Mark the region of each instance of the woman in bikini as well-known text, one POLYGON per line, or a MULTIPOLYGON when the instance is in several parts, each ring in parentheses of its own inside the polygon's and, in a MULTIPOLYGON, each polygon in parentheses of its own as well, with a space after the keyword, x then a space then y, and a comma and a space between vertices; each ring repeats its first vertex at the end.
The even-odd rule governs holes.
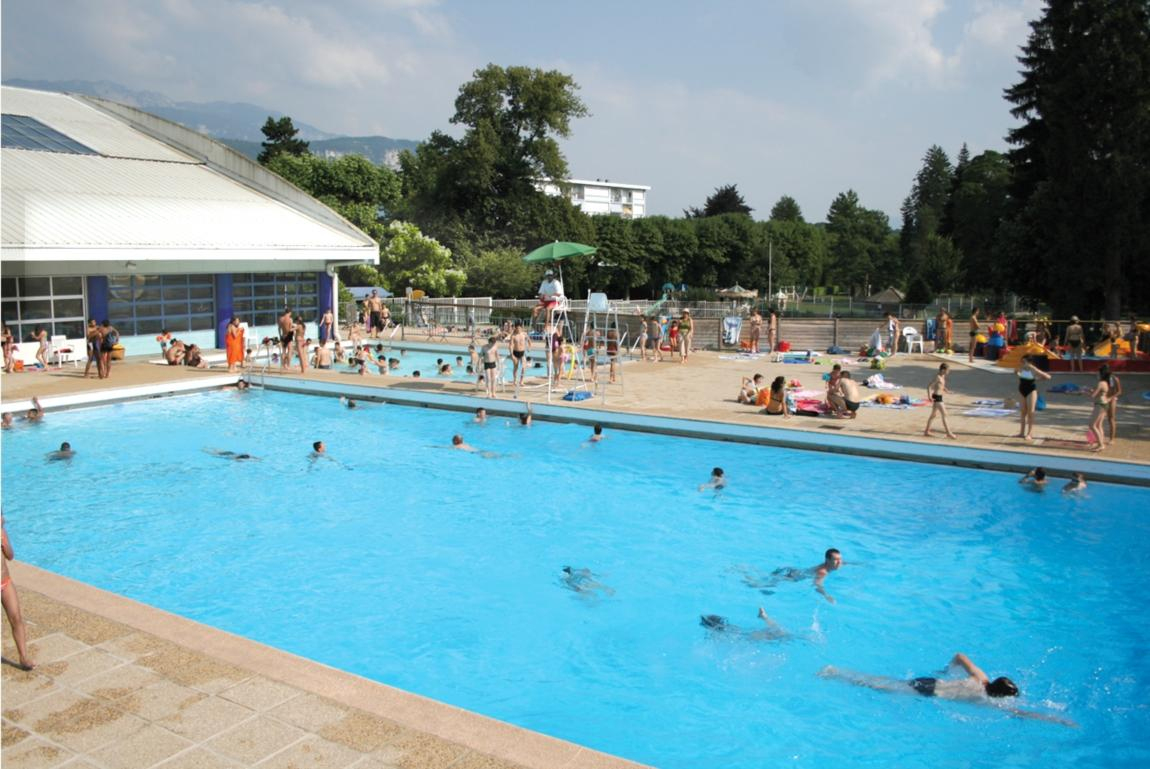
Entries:
POLYGON ((0 580, 0 594, 3 608, 10 624, 19 659, 19 667, 24 670, 32 670, 36 665, 28 654, 25 623, 22 617, 18 594, 9 574, 8 562, 14 558, 14 553, 1 517, 0 518, 0 537, 2 537, 2 558, 0 558, 0 567, 2 567, 2 580, 0 580))
POLYGON ((943 400, 944 394, 949 392, 946 385, 946 379, 949 367, 947 363, 942 363, 935 377, 927 388, 928 395, 932 403, 932 409, 923 434, 928 437, 932 436, 931 426, 936 416, 940 417, 947 437, 951 439, 958 438, 949 428, 945 406, 943 400))
POLYGON ((1020 419, 1020 432, 1016 437, 1026 440, 1032 440, 1032 432, 1034 424, 1038 395, 1037 379, 1050 380, 1050 375, 1035 366, 1026 359, 1021 359, 1016 369, 1019 393, 1021 398, 1020 419))
POLYGON ((1094 404, 1088 434, 1094 437, 1095 443, 1093 451, 1101 451, 1106 448, 1106 444, 1102 426, 1104 420, 1108 414, 1112 395, 1110 389, 1110 372, 1108 367, 1101 367, 1099 371, 1099 378, 1095 388, 1088 394, 1094 404))
MULTIPOLYGON (((785 385, 786 383, 785 377, 781 376, 777 376, 772 382, 767 395, 765 406, 762 413, 769 415, 781 415, 785 418, 790 418, 790 409, 786 399, 785 385)), ((762 390, 759 395, 763 395, 762 390)))

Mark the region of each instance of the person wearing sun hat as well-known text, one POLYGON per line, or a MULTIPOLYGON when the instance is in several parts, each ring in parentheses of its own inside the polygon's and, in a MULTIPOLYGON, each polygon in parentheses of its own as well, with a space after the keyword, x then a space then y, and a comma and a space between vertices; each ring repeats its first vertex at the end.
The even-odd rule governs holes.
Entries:
POLYGON ((548 312, 557 306, 564 296, 562 283, 550 268, 544 272, 544 277, 539 287, 538 293, 539 303, 532 311, 532 322, 542 310, 548 312))
POLYGON ((679 323, 679 333, 678 338, 680 346, 680 363, 685 363, 691 350, 693 338, 693 328, 691 315, 689 309, 683 308, 679 323))

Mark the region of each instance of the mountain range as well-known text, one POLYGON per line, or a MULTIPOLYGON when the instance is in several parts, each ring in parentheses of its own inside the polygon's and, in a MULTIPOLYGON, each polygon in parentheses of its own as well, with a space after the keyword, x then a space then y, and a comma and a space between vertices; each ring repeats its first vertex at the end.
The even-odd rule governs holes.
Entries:
MULTIPOLYGON (((253 159, 259 154, 264 137, 260 129, 268 117, 279 118, 285 116, 282 112, 257 105, 240 102, 177 102, 157 92, 133 90, 113 82, 76 80, 50 81, 12 78, 3 80, 5 85, 30 89, 89 95, 132 106, 180 124, 221 141, 253 159)), ((300 138, 308 141, 313 154, 328 157, 356 154, 366 157, 374 163, 396 167, 400 150, 416 148, 418 141, 379 136, 349 137, 330 133, 293 119, 300 138)))

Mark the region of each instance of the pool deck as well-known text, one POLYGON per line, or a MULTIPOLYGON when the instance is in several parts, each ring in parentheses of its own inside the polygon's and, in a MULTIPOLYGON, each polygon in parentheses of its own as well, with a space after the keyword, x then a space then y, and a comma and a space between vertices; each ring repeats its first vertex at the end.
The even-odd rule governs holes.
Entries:
MULTIPOLYGON (((16 657, 10 633, 5 629, 0 677, 3 717, 3 767, 129 768, 298 767, 365 769, 427 767, 456 769, 630 767, 636 764, 390 688, 157 610, 16 561, 12 567, 38 668, 24 673, 6 662, 16 657)), ((1100 456, 1089 452, 1083 436, 1092 407, 1084 397, 1049 394, 1031 443, 1015 438, 1018 417, 962 417, 974 400, 1014 397, 1016 390, 1012 372, 953 357, 947 402, 956 441, 921 436, 928 408, 862 408, 856 420, 766 417, 734 400, 740 377, 762 372, 767 381, 780 374, 818 391, 829 365, 773 363, 699 351, 686 364, 638 362, 625 364, 622 386, 607 387, 606 396, 572 404, 556 399, 547 407, 544 387, 526 387, 517 401, 506 391, 490 411, 521 411, 524 402, 536 404, 541 417, 642 427, 647 419, 673 417, 681 431, 738 440, 767 426, 784 439, 771 442, 810 447, 864 441, 889 456, 1009 457, 999 467, 1008 470, 1023 463, 1061 468, 1107 466, 1106 476, 1145 478, 1150 471, 1150 402, 1141 395, 1150 388, 1150 375, 1124 374, 1117 440, 1100 456)), ((4 411, 22 409, 33 395, 40 396, 51 420, 53 408, 108 398, 109 391, 140 397, 224 384, 224 372, 165 367, 132 360, 114 366, 110 380, 82 379, 82 368, 2 376, 4 411)), ((473 385, 433 378, 415 380, 311 371, 303 378, 317 387, 417 396, 434 393, 460 403, 477 395, 473 385)), ((940 360, 930 355, 900 355, 888 364, 883 376, 920 399, 940 360)), ((1093 376, 1058 374, 1053 381, 1090 386, 1093 376)), ((267 382, 291 386, 298 375, 270 374, 267 382)), ((850 366, 856 382, 873 373, 863 366, 850 366)))

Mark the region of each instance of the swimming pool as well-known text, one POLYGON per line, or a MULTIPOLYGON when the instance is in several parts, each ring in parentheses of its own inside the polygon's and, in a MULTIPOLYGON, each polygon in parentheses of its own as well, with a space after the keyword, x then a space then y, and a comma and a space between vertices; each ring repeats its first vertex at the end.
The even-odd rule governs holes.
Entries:
POLYGON ((349 412, 332 399, 260 392, 186 396, 50 415, 44 424, 3 435, 4 513, 22 558, 45 568, 343 669, 601 750, 664 767, 812 765, 1031 766, 1041 753, 1068 766, 1138 766, 1147 764, 1147 599, 1132 576, 1150 532, 1147 490, 1094 483, 1081 499, 1022 491, 1013 475, 614 431, 602 444, 588 446, 586 426, 540 424, 525 430, 500 417, 480 427, 458 412, 375 405, 349 412), (816 677, 825 664, 898 677, 932 674, 960 649, 993 674, 1011 675, 1024 690, 1023 707, 1064 715, 1082 724, 1077 730, 1005 717, 999 711, 860 689, 816 677), (805 583, 783 584, 766 596, 744 584, 744 575, 816 563, 829 545, 840 548, 849 565, 826 581, 831 605, 805 583), (760 604, 796 638, 772 643, 708 633, 698 615, 715 613, 751 630, 760 604), (574 592, 561 580, 563 565, 590 568, 611 591, 574 592), (725 468, 731 486, 720 495, 696 491, 715 465, 725 468), (497 456, 489 458, 443 448, 455 432, 497 456), (44 455, 67 439, 79 452, 71 463, 45 462, 44 455), (250 452, 262 461, 232 462, 206 453, 205 447, 250 452), (310 462, 310 442, 324 439, 333 461, 310 462))

